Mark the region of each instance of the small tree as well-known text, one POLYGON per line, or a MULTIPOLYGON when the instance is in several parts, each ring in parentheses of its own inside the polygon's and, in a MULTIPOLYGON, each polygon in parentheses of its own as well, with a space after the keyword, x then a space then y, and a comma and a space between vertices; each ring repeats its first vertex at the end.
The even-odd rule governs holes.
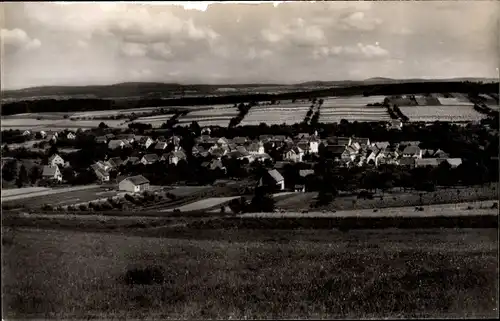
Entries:
POLYGON ((16 161, 10 161, 5 164, 2 170, 2 179, 6 181, 12 181, 16 177, 17 167, 16 161))
POLYGON ((35 184, 38 180, 42 178, 42 172, 40 168, 41 167, 35 166, 33 167, 32 168, 30 173, 30 177, 29 177, 32 184, 35 184))

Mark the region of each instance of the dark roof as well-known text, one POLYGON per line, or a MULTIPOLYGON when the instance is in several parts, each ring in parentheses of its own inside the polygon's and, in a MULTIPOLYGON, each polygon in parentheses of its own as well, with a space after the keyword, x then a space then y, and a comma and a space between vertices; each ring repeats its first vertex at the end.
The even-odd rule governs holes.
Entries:
POLYGON ((135 164, 139 162, 141 160, 137 157, 131 156, 133 157, 129 157, 127 161, 128 162, 132 163, 130 164, 135 164))
POLYGON ((176 157, 180 159, 186 159, 187 156, 186 155, 183 150, 180 150, 176 151, 172 151, 169 155, 172 157, 176 157))
POLYGON ((367 145, 369 140, 369 138, 359 138, 357 137, 352 139, 353 142, 357 142, 361 145, 367 145))
POLYGON ((144 144, 149 140, 147 139, 152 139, 148 136, 142 136, 143 137, 140 137, 139 142, 140 144, 144 144))
POLYGON ((118 167, 124 163, 124 161, 119 157, 114 157, 109 159, 109 162, 116 167, 118 167))
POLYGON ((147 162, 157 161, 159 159, 157 154, 147 154, 142 157, 145 158, 147 162))
POLYGON ((345 150, 346 149, 345 145, 327 145, 326 148, 327 151, 334 154, 342 154, 345 150))
POLYGON ((164 149, 166 148, 168 144, 165 142, 158 142, 155 146, 154 148, 157 149, 164 149))
POLYGON ((232 139, 233 143, 238 144, 242 144, 246 143, 247 139, 246 137, 235 137, 232 139))
POLYGON ((419 153, 420 152, 420 148, 419 147, 414 145, 409 145, 411 146, 407 146, 403 151, 403 154, 410 154, 414 155, 419 153))
POLYGON ((135 185, 139 185, 148 184, 149 182, 150 181, 143 176, 141 175, 137 175, 130 177, 124 179, 127 180, 134 184, 135 185))

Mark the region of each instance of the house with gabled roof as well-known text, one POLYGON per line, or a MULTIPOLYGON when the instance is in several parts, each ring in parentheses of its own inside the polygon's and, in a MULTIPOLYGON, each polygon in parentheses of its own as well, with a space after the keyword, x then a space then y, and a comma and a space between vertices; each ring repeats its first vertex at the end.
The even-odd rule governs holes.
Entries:
POLYGON ((30 130, 25 130, 22 134, 22 136, 31 136, 31 134, 32 134, 30 130))
POLYGON ((345 147, 351 145, 352 141, 352 138, 348 137, 336 136, 331 136, 326 138, 327 145, 332 145, 343 146, 345 147))
POLYGON ((108 160, 109 164, 113 167, 111 168, 117 168, 126 163, 126 162, 119 157, 113 157, 108 160))
POLYGON ((76 138, 76 134, 70 131, 66 134, 66 138, 69 140, 75 140, 76 138))
POLYGON ((379 149, 382 150, 384 150, 390 146, 390 143, 387 141, 382 141, 380 142, 373 142, 373 145, 379 149))
POLYGON ((315 173, 313 169, 302 169, 304 170, 299 170, 299 174, 300 176, 305 178, 306 177, 309 175, 314 175, 314 173, 315 173))
POLYGON ((54 166, 46 165, 43 168, 42 174, 42 178, 48 180, 56 181, 61 182, 63 177, 62 178, 62 174, 57 165, 54 166))
POLYGON ((183 160, 187 160, 187 156, 183 150, 177 150, 163 155, 161 159, 163 161, 168 161, 169 164, 172 164, 177 165, 179 161, 183 160))
POLYGON ((157 143, 154 148, 156 150, 165 150, 167 148, 168 144, 167 142, 157 142, 157 143))
POLYGON ((447 153, 440 149, 438 149, 438 150, 434 152, 433 157, 438 158, 449 158, 449 155, 447 153))
POLYGON ((143 136, 138 139, 138 144, 143 148, 148 149, 154 142, 152 138, 148 136, 143 136))
POLYGON ((351 146, 347 146, 342 153, 340 158, 344 161, 353 161, 358 153, 356 149, 351 146))
POLYGON ((139 157, 131 156, 127 158, 127 164, 136 165, 140 163, 140 159, 139 157))
POLYGON ((246 147, 247 152, 251 154, 252 155, 265 153, 265 150, 264 145, 260 140, 257 144, 257 142, 254 142, 250 144, 247 146, 246 147))
POLYGON ((285 182, 284 177, 275 169, 274 169, 267 171, 260 179, 258 185, 260 187, 268 187, 272 189, 283 190, 284 190, 285 186, 285 182))
POLYGON ((462 163, 462 159, 460 158, 446 158, 445 160, 449 163, 452 168, 455 168, 461 165, 462 163))
POLYGON ((125 191, 135 193, 149 190, 150 188, 150 181, 143 176, 141 175, 138 175, 126 178, 119 182, 119 190, 121 191, 125 191))
POLYGON ((402 153, 403 158, 404 157, 407 157, 422 158, 422 151, 418 146, 412 145, 408 145, 410 146, 405 147, 402 153))
POLYGON ((102 168, 97 164, 93 164, 92 163, 91 168, 94 172, 97 178, 102 182, 108 182, 110 179, 110 173, 102 168))
POLYGON ((56 165, 60 166, 64 166, 65 164, 65 162, 63 158, 57 154, 54 154, 49 158, 48 163, 49 166, 56 166, 56 165))
POLYGON ((296 147, 288 147, 284 149, 283 154, 283 160, 287 161, 296 162, 302 162, 302 159, 304 155, 304 151, 299 147, 295 146, 296 147))
POLYGON ((130 145, 128 142, 128 141, 121 140, 117 140, 113 139, 108 142, 108 148, 112 150, 118 149, 121 148, 123 149, 124 148, 130 147, 130 145))
POLYGON ((181 141, 181 138, 178 136, 172 135, 174 136, 169 137, 168 142, 169 144, 173 144, 175 146, 179 146, 181 141))
POLYGON ((141 159, 141 163, 145 165, 148 165, 156 163, 158 160, 159 162, 159 158, 157 154, 145 154, 141 159))

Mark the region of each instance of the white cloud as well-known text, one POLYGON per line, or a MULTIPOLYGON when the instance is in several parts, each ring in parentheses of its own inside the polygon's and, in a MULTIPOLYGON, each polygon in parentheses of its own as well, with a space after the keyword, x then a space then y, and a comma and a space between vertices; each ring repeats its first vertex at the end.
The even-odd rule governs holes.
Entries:
POLYGON ((125 56, 130 57, 142 57, 146 55, 147 51, 147 47, 145 44, 131 43, 124 43, 123 45, 122 43, 121 51, 125 56))
POLYGON ((11 30, 7 29, 0 29, 0 35, 1 43, 7 47, 11 47, 17 49, 22 49, 29 50, 39 48, 41 45, 41 41, 38 39, 31 39, 28 35, 24 30, 16 28, 11 30))
POLYGON ((322 47, 318 48, 313 51, 313 56, 316 58, 322 58, 330 56, 338 56, 351 57, 356 59, 363 58, 374 58, 387 57, 390 53, 385 49, 376 44, 377 45, 367 45, 359 43, 355 46, 342 46, 322 47))
POLYGON ((369 31, 373 30, 382 23, 381 19, 368 16, 362 11, 358 11, 349 15, 341 21, 341 29, 355 29, 363 31, 369 31))

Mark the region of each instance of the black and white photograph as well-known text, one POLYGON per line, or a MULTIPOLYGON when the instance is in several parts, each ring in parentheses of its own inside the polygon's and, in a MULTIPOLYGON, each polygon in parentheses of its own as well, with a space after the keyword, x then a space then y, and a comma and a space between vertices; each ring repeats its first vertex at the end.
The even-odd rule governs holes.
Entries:
POLYGON ((0 2, 2 320, 140 319, 144 320, 273 319, 433 319, 437 318, 488 319, 499 318, 499 134, 500 0, 437 1, 302 1, 0 2))

